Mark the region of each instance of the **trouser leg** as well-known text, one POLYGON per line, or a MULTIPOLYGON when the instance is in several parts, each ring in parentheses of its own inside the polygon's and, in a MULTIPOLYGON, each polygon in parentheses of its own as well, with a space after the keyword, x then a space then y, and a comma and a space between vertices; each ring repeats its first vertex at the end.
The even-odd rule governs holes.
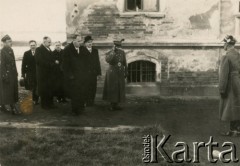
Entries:
POLYGON ((240 121, 230 121, 230 129, 231 131, 235 131, 240 130, 238 128, 240 127, 239 124, 240 126, 240 121))
POLYGON ((46 108, 47 106, 47 97, 44 95, 42 95, 41 98, 41 106, 42 108, 46 108))
POLYGON ((35 85, 32 90, 32 99, 34 102, 38 102, 39 98, 39 96, 37 94, 37 87, 35 85))
POLYGON ((88 83, 86 86, 87 86, 87 93, 86 91, 87 97, 87 103, 92 104, 94 104, 95 96, 96 96, 97 84, 97 80, 95 76, 93 76, 89 78, 88 83))

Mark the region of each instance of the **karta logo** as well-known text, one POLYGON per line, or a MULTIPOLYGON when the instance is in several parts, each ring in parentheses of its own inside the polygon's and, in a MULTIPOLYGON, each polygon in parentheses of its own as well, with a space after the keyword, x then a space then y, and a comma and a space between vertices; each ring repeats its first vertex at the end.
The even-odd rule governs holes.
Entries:
POLYGON ((150 135, 148 135, 141 138, 143 138, 143 143, 144 151, 142 161, 145 163, 158 163, 158 155, 159 155, 168 163, 185 163, 183 162, 190 163, 200 163, 199 156, 200 156, 199 151, 200 148, 206 148, 207 150, 207 157, 209 162, 212 163, 216 163, 219 161, 224 163, 228 163, 232 162, 235 163, 239 162, 239 160, 236 156, 237 152, 236 150, 236 146, 231 142, 225 142, 220 146, 226 150, 220 151, 218 151, 214 150, 214 147, 217 148, 219 147, 219 143, 213 141, 213 137, 211 136, 208 143, 200 142, 193 142, 193 150, 192 159, 190 156, 189 146, 187 143, 183 142, 176 142, 173 148, 179 148, 170 154, 170 153, 165 150, 164 147, 168 142, 169 138, 170 140, 171 135, 165 136, 164 134, 162 138, 158 143, 158 135, 154 136, 150 135))

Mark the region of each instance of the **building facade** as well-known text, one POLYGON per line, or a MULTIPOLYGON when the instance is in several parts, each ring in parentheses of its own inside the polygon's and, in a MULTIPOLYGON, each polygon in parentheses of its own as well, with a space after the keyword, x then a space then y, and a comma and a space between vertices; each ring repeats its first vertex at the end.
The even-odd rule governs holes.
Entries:
POLYGON ((99 50, 103 76, 99 84, 99 91, 102 90, 105 72, 108 65, 105 61, 105 53, 111 49, 113 39, 117 36, 125 39, 123 47, 126 53, 129 70, 129 75, 127 81, 127 91, 129 94, 171 96, 175 95, 186 96, 214 96, 218 95, 218 79, 219 61, 224 53, 221 41, 227 34, 233 35, 240 40, 240 0, 86 0, 66 0, 67 9, 66 14, 67 29, 66 31, 68 40, 71 41, 73 34, 92 35, 95 45, 99 50))

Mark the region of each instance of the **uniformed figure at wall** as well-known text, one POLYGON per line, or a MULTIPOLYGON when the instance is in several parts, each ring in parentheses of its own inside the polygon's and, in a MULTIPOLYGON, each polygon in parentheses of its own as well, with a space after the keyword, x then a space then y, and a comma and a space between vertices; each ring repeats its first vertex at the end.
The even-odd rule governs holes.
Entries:
POLYGON ((35 56, 37 45, 36 41, 32 40, 29 42, 30 48, 30 50, 26 51, 23 56, 22 65, 22 70, 21 68, 22 76, 23 80, 24 78, 25 89, 33 91, 32 92, 32 99, 34 104, 37 105, 39 102, 39 97, 37 94, 37 85, 36 68, 35 56))
POLYGON ((219 85, 219 89, 221 97, 220 100, 220 120, 230 122, 230 131, 221 134, 229 136, 234 136, 240 133, 240 73, 239 75, 240 69, 240 55, 238 51, 234 47, 236 40, 233 36, 227 36, 224 40, 225 43, 224 48, 226 51, 226 55, 222 58, 220 66, 219 85))
POLYGON ((63 63, 63 51, 61 47, 62 43, 59 41, 55 43, 55 50, 53 52, 53 58, 55 65, 54 63, 53 74, 53 82, 54 86, 53 95, 57 97, 57 102, 61 103, 65 103, 66 101, 64 89, 64 79, 62 63, 63 63))
POLYGON ((15 56, 12 48, 12 39, 7 35, 0 40, 3 42, 3 48, 1 49, 0 56, 1 56, 0 61, 0 100, 1 110, 3 111, 7 111, 6 107, 4 106, 9 105, 10 105, 11 110, 12 114, 18 114, 21 112, 17 109, 16 104, 19 100, 18 95, 18 81, 17 77, 18 75, 16 67, 15 56))
POLYGON ((53 57, 52 52, 50 48, 51 43, 51 39, 48 37, 44 37, 43 40, 43 44, 41 44, 41 46, 36 49, 36 58, 37 72, 37 76, 38 94, 41 99, 41 107, 44 109, 50 109, 54 108, 53 101, 53 68, 55 64, 53 60, 53 57))
POLYGON ((86 97, 86 106, 93 106, 96 94, 97 86, 97 80, 99 80, 101 75, 101 70, 99 58, 99 54, 97 49, 92 47, 93 40, 91 36, 86 36, 84 40, 84 45, 83 49, 85 56, 86 54, 87 61, 86 65, 87 69, 87 74, 86 72, 87 78, 87 86, 86 91, 87 96, 86 97))
POLYGON ((67 85, 68 86, 71 100, 72 111, 75 115, 79 115, 85 108, 86 95, 87 81, 87 60, 86 56, 83 51, 84 51, 82 46, 81 45, 83 41, 82 42, 82 37, 78 35, 76 35, 72 43, 66 46, 64 50, 63 65, 64 74, 67 85))
POLYGON ((106 72, 106 75, 104 84, 103 99, 109 102, 110 102, 111 106, 110 105, 110 110, 119 110, 122 108, 117 104, 125 101, 125 80, 127 77, 127 65, 125 53, 123 49, 121 49, 123 38, 122 40, 118 40, 114 41, 114 44, 113 49, 106 54, 106 61, 109 65, 109 67, 106 72))

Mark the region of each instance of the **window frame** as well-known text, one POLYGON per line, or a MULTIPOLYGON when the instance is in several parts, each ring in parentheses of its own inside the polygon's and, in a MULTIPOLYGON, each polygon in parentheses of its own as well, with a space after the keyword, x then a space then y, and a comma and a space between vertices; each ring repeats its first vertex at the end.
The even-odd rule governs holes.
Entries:
POLYGON ((156 83, 157 81, 157 68, 156 64, 150 61, 142 60, 137 60, 128 64, 128 72, 129 76, 127 80, 128 83, 130 84, 147 83, 156 83), (135 79, 136 80, 134 83, 133 78, 133 73, 136 72, 135 79), (139 82, 138 79, 138 71, 139 73, 139 82), (145 80, 143 80, 143 79, 145 75, 145 80), (134 65, 135 66, 130 66, 130 65, 134 65), (154 81, 149 81, 149 80, 153 80, 154 81), (144 70, 142 69, 147 68, 144 70), (139 71, 138 69, 139 66, 139 71), (152 69, 154 70, 149 70, 152 69), (134 67, 136 68, 133 68, 134 67), (129 71, 130 70, 132 71, 129 71), (149 78, 150 77, 152 78, 149 78))
MULTIPOLYGON (((127 0, 124 0, 123 5, 122 11, 120 13, 120 17, 132 17, 140 15, 143 15, 147 17, 160 18, 165 17, 165 13, 163 13, 163 11, 165 7, 166 0, 157 0, 158 10, 156 11, 146 11, 142 10, 136 11, 128 10, 127 7, 127 0)), ((144 7, 144 3, 142 3, 143 8, 144 7)), ((142 0, 141 0, 142 2, 144 1, 142 0)))
MULTIPOLYGON (((140 13, 138 12, 142 13, 140 12, 144 13, 149 12, 157 13, 155 12, 160 12, 160 4, 159 4, 161 0, 156 0, 157 4, 156 3, 157 7, 157 10, 155 11, 144 11, 144 0, 140 0, 141 2, 141 8, 143 8, 138 11, 136 10, 129 10, 128 7, 128 2, 127 1, 129 0, 125 0, 124 7, 124 11, 127 12, 135 12, 140 13)), ((136 3, 136 0, 134 0, 135 2, 136 3)), ((138 6, 136 4, 134 5, 138 6)))

